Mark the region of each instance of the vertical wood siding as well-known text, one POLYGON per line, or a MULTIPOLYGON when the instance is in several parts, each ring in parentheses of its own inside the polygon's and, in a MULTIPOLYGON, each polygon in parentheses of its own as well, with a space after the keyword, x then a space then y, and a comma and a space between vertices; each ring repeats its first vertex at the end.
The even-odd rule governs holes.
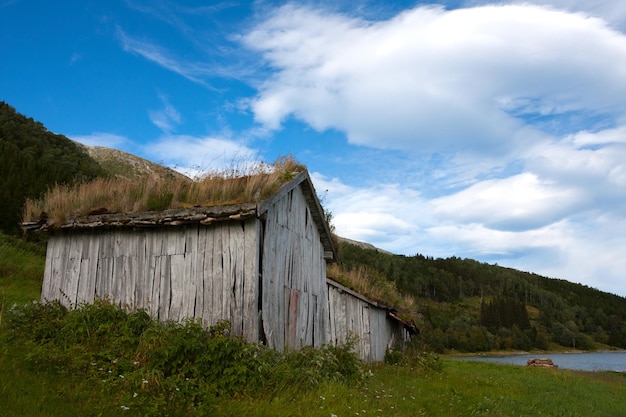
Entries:
POLYGON ((351 334, 357 337, 357 341, 355 345, 355 351, 361 359, 370 362, 384 360, 386 351, 402 341, 403 337, 402 325, 395 320, 388 317, 387 311, 349 293, 329 284, 328 289, 328 311, 329 317, 328 336, 329 342, 336 344, 345 342, 347 337, 351 334))
POLYGON ((259 223, 257 219, 249 219, 244 222, 221 222, 208 226, 194 226, 136 230, 114 229, 89 232, 60 233, 51 236, 48 244, 44 280, 42 288, 42 300, 58 300, 69 308, 84 303, 91 303, 96 299, 108 299, 128 309, 145 308, 153 317, 166 321, 179 321, 185 318, 200 318, 206 327, 223 320, 230 320, 235 333, 243 335, 247 341, 255 342, 259 339, 258 306, 258 260, 259 252, 257 242, 259 223))
POLYGON ((326 263, 318 229, 300 187, 295 187, 267 209, 263 236, 262 305, 262 325, 265 339, 270 347, 282 351, 286 348, 298 348, 305 345, 320 346, 326 342, 327 313, 326 272, 326 263))

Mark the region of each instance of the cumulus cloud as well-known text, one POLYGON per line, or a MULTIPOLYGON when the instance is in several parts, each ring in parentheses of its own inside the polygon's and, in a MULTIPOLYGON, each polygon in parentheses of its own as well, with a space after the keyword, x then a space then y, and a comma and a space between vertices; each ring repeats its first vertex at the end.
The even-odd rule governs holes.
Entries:
POLYGON ((593 285, 620 293, 622 263, 620 252, 626 250, 623 214, 626 204, 626 125, 626 72, 620 62, 626 62, 626 36, 620 30, 620 19, 610 12, 626 12, 626 7, 616 2, 579 2, 575 0, 536 1, 495 5, 473 2, 475 7, 447 10, 442 7, 418 6, 384 20, 375 21, 308 7, 287 5, 273 11, 241 39, 247 47, 257 52, 272 72, 258 87, 258 94, 248 102, 256 121, 271 131, 283 128, 292 117, 321 132, 331 130, 343 132, 350 143, 380 150, 380 162, 391 157, 390 149, 403 149, 407 160, 388 164, 389 175, 375 162, 377 174, 367 177, 369 182, 331 180, 318 173, 315 185, 328 190, 326 205, 332 210, 338 234, 364 241, 404 254, 421 253, 436 256, 464 256, 593 285), (411 159, 427 163, 419 168, 411 159))
POLYGON ((583 197, 579 191, 573 188, 569 188, 543 180, 531 173, 524 173, 506 178, 482 181, 471 186, 458 193, 430 201, 440 219, 444 223, 452 219, 455 223, 470 224, 477 223, 496 230, 513 231, 536 229, 553 223, 572 211, 573 206, 579 205, 583 197))
POLYGON ((626 60, 626 37, 610 28, 603 20, 542 7, 526 5, 488 6, 452 10, 421 6, 406 11, 387 21, 373 22, 288 4, 245 36, 245 45, 259 52, 276 73, 261 86, 251 106, 257 121, 276 130, 289 116, 301 120, 318 130, 336 129, 344 132, 352 143, 382 148, 419 149, 423 151, 462 150, 497 150, 512 145, 525 145, 543 136, 542 118, 552 116, 551 130, 566 130, 572 118, 584 118, 587 113, 610 118, 624 111, 623 95, 626 91, 623 69, 614 63, 626 60), (562 118, 562 124, 554 127, 556 116, 562 118))

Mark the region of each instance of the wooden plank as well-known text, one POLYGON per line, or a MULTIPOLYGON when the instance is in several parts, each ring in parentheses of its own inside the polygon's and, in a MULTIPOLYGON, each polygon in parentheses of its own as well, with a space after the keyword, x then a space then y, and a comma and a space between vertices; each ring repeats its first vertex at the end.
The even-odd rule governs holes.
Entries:
POLYGON ((109 269, 109 265, 111 262, 111 258, 100 258, 97 268, 96 282, 95 291, 95 298, 101 300, 107 299, 107 288, 106 290, 107 282, 107 272, 109 269))
POLYGON ((170 256, 163 254, 159 257, 160 265, 160 275, 159 282, 160 280, 159 302, 159 319, 163 321, 167 321, 170 319, 169 310, 170 312, 171 289, 170 256))
POLYGON ((67 253, 64 249, 66 240, 63 238, 59 238, 55 243, 55 255, 52 260, 51 265, 51 275, 48 296, 45 301, 59 300, 63 305, 61 290, 62 292, 63 285, 64 273, 67 260, 67 253))
POLYGON ((150 286, 148 282, 148 269, 149 271, 146 255, 146 238, 145 231, 133 231, 132 234, 135 240, 134 247, 134 278, 135 282, 134 295, 134 309, 145 309, 151 296, 150 290, 150 286))
POLYGON ((63 293, 63 297, 67 306, 70 308, 75 308, 77 299, 78 285, 80 277, 80 268, 82 252, 82 236, 80 235, 71 235, 70 237, 68 257, 66 268, 63 274, 64 276, 64 283, 62 287, 63 293))
MULTIPOLYGON (((147 308, 147 310, 151 317, 155 318, 159 318, 160 302, 160 287, 161 267, 160 256, 157 256, 154 252, 150 252, 149 263, 149 270, 148 274, 150 285, 150 299, 147 308)), ((156 245, 155 239, 157 235, 155 232, 149 234, 149 242, 147 246, 147 250, 154 249, 156 245)))
POLYGON ((60 250, 62 243, 62 238, 57 235, 52 235, 48 241, 46 252, 46 258, 44 272, 44 278, 42 284, 41 301, 46 302, 55 299, 56 295, 54 289, 57 282, 56 277, 56 272, 55 272, 60 254, 60 250))
POLYGON ((372 342, 370 326, 370 310, 369 305, 360 302, 362 310, 361 338, 362 342, 362 357, 367 361, 371 361, 371 346, 372 342))
POLYGON ((185 227, 185 242, 184 263, 184 270, 181 278, 183 286, 183 298, 181 314, 181 318, 193 318, 194 314, 196 297, 196 282, 197 278, 196 266, 198 235, 198 226, 192 226, 188 227, 185 227))
POLYGON ((289 348, 294 349, 298 348, 298 330, 299 308, 299 294, 298 290, 292 289, 285 287, 285 295, 287 306, 287 338, 286 343, 289 348))
POLYGON ((174 321, 181 321, 184 317, 183 305, 185 296, 185 288, 184 284, 185 278, 184 276, 185 272, 185 256, 181 254, 167 256, 171 263, 170 274, 170 287, 171 297, 169 311, 169 320, 174 321))
POLYGON ((100 241, 98 235, 94 233, 90 233, 89 236, 90 243, 89 247, 88 258, 90 261, 88 271, 86 272, 87 276, 87 285, 85 286, 84 301, 88 303, 92 303, 94 302, 96 290, 97 270, 99 261, 100 241))
POLYGON ((317 319, 314 315, 314 307, 311 301, 314 295, 303 292, 303 296, 299 299, 299 312, 297 337, 296 341, 299 347, 310 345, 313 345, 314 336, 313 335, 313 322, 317 319))
POLYGON ((222 224, 216 224, 214 227, 214 237, 212 271, 211 277, 212 287, 212 312, 211 323, 214 324, 225 318, 222 315, 223 303, 222 298, 224 297, 223 266, 222 228, 223 228, 222 224))
MULTIPOLYGON (((79 275, 80 278, 78 282, 77 295, 76 302, 78 305, 85 304, 93 302, 93 291, 90 296, 89 290, 91 285, 89 284, 95 279, 95 275, 90 274, 92 268, 91 267, 92 261, 88 258, 80 260, 79 275)), ((97 259, 92 262, 97 264, 97 259)))
POLYGON ((194 308, 193 317, 200 319, 204 325, 204 289, 205 281, 204 262, 206 258, 206 245, 207 229, 205 226, 196 228, 198 236, 195 261, 195 281, 194 308))
POLYGON ((243 336, 244 306, 244 282, 246 278, 244 269, 245 263, 245 222, 233 222, 231 227, 229 228, 231 257, 230 272, 232 283, 232 292, 231 315, 232 329, 235 335, 243 336))
POLYGON ((231 264, 233 256, 230 240, 231 225, 227 223, 222 223, 220 225, 222 248, 221 255, 221 277, 222 287, 221 300, 222 302, 220 318, 222 320, 230 320, 232 325, 233 316, 232 305, 234 302, 234 278, 232 274, 231 264))
POLYGON ((202 321, 204 327, 208 327, 213 324, 213 304, 214 300, 213 295, 214 289, 214 285, 213 281, 214 277, 214 272, 213 268, 214 262, 214 249, 215 227, 208 227, 203 229, 205 236, 205 247, 203 259, 202 279, 203 281, 203 300, 202 321))
POLYGON ((259 272, 258 265, 261 245, 257 242, 261 235, 260 231, 261 223, 257 218, 247 219, 244 225, 243 272, 243 303, 242 307, 243 321, 243 336, 246 341, 254 343, 259 341, 259 303, 258 299, 259 293, 258 287, 259 281, 259 272))

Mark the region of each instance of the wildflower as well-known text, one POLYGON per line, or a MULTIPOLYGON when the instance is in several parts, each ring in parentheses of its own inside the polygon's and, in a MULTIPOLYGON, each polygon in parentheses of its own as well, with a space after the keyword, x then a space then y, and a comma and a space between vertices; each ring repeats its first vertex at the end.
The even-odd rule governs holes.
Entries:
POLYGON ((136 398, 138 395, 138 393, 134 392, 133 397, 134 398, 136 398))
POLYGON ((130 409, 129 407, 122 405, 121 408, 122 410, 126 411, 130 409))
POLYGON ((119 377, 119 378, 124 379, 124 375, 120 374, 119 377))
POLYGON ((137 361, 133 361, 133 365, 137 366, 138 364, 139 366, 139 362, 137 361))
POLYGON ((144 379, 142 379, 142 384, 148 384, 148 380, 144 379))

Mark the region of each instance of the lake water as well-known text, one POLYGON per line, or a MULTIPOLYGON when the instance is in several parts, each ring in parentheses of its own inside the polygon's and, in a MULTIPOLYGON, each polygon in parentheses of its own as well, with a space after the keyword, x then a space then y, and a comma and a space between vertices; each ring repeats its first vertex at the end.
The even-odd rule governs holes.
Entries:
POLYGON ((478 356, 454 357, 454 359, 475 361, 479 361, 500 363, 526 366, 528 359, 539 358, 550 358, 559 368, 566 369, 589 371, 607 371, 626 372, 626 352, 593 352, 589 353, 555 353, 551 354, 547 353, 529 354, 505 356, 478 356))

